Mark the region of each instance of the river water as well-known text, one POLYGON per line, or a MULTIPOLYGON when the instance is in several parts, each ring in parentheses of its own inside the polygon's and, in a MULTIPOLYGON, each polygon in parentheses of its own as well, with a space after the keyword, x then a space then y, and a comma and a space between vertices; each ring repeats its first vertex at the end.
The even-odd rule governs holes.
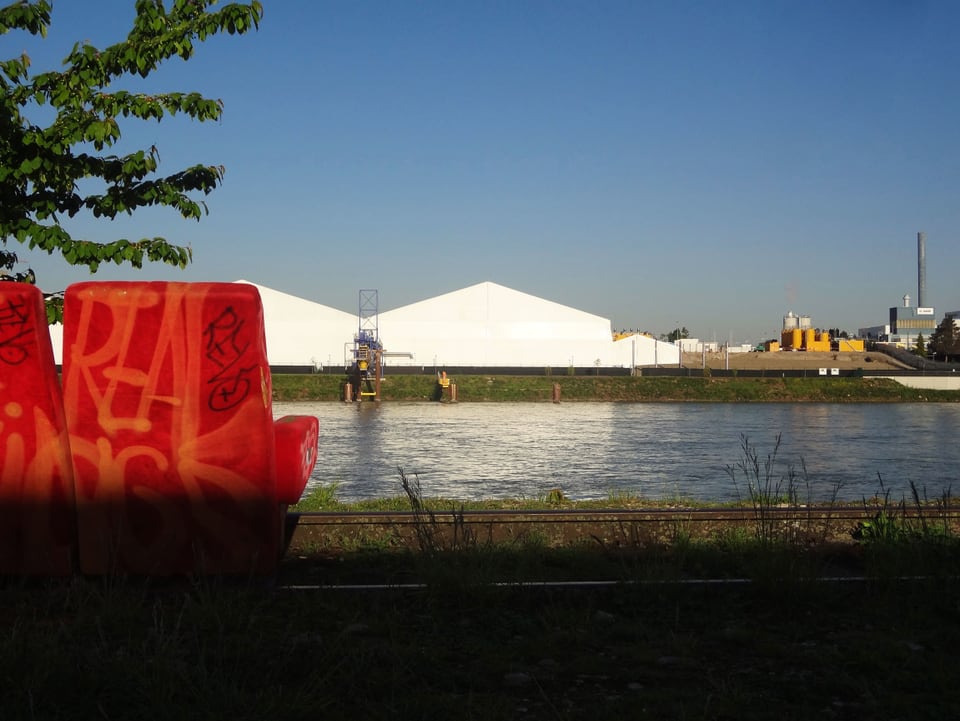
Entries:
POLYGON ((731 500, 746 496, 748 479, 740 469, 744 438, 755 449, 761 463, 759 481, 765 482, 764 462, 777 450, 769 479, 785 488, 792 473, 800 501, 840 499, 854 502, 888 489, 892 499, 909 498, 911 480, 932 499, 950 488, 960 492, 960 405, 942 404, 517 403, 380 403, 348 404, 332 403, 275 403, 274 414, 313 414, 320 420, 319 460, 309 485, 337 483, 337 496, 344 501, 401 495, 398 468, 411 479, 418 477, 424 496, 468 500, 486 498, 537 498, 558 487, 571 500, 604 499, 627 493, 654 499, 685 497, 706 500, 731 500))

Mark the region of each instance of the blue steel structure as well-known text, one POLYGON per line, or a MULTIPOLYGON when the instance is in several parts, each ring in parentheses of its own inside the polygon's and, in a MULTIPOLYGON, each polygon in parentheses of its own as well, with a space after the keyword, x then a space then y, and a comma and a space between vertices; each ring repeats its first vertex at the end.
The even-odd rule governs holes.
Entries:
POLYGON ((380 400, 380 383, 382 376, 382 362, 383 348, 379 338, 378 325, 378 291, 374 289, 360 289, 359 294, 358 331, 354 338, 352 353, 352 364, 348 370, 352 398, 347 399, 361 401, 367 399, 380 400))

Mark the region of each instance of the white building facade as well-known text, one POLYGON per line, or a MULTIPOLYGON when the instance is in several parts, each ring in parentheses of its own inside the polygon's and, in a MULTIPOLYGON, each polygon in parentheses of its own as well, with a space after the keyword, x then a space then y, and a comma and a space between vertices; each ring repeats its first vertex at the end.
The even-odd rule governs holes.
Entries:
MULTIPOLYGON (((641 335, 633 335, 614 341, 610 320, 493 283, 485 282, 378 314, 377 324, 380 341, 388 355, 384 366, 527 368, 626 368, 661 365, 672 366, 679 364, 679 346, 641 335)), ((271 365, 320 370, 345 367, 359 323, 358 316, 253 283, 258 288, 263 303, 268 357, 271 365)), ((62 359, 62 326, 52 326, 51 333, 57 363, 62 359)))

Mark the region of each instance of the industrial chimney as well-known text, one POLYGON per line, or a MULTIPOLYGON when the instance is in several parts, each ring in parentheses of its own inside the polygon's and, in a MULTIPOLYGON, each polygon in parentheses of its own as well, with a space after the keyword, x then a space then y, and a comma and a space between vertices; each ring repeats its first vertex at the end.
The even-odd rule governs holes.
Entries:
POLYGON ((919 231, 917 235, 918 253, 918 291, 917 306, 921 308, 926 308, 926 275, 925 252, 925 233, 919 231))

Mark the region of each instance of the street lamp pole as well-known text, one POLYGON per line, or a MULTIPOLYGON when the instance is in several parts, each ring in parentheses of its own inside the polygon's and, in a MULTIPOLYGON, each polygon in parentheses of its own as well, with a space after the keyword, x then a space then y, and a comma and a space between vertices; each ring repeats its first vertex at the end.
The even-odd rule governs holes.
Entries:
POLYGON ((676 345, 678 346, 678 368, 682 368, 682 344, 681 344, 679 320, 675 321, 676 325, 675 338, 676 345))

